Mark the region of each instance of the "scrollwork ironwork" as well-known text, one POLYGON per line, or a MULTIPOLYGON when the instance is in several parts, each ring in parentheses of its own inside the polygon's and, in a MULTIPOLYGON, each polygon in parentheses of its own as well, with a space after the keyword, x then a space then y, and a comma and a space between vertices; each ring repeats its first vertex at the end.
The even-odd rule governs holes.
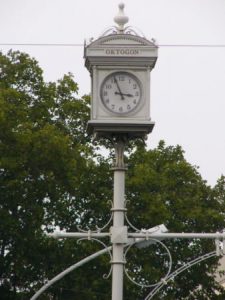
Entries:
MULTIPOLYGON (((103 227, 98 227, 96 224, 96 230, 91 230, 91 231, 91 232, 95 233, 99 233, 101 232, 108 227, 111 222, 113 217, 113 213, 111 211, 110 217, 108 221, 103 227)), ((86 230, 82 229, 80 225, 78 225, 76 226, 78 231, 84 233, 88 233, 90 230, 89 227, 88 230, 86 230)), ((113 207, 113 203, 111 200, 107 201, 107 202, 111 204, 111 208, 113 207)))
MULTIPOLYGON (((77 241, 78 244, 85 240, 91 240, 97 242, 103 246, 104 248, 108 250, 108 251, 107 251, 110 257, 110 261, 112 261, 112 254, 110 250, 107 249, 109 248, 105 243, 98 239, 94 238, 82 238, 78 240, 77 241)), ((111 276, 112 270, 112 264, 110 268, 110 269, 108 273, 109 274, 103 274, 103 278, 106 279, 107 279, 111 276)))
MULTIPOLYGON (((162 281, 166 281, 169 276, 171 272, 172 266, 172 257, 170 252, 168 248, 165 244, 160 241, 156 239, 151 238, 148 240, 150 240, 156 244, 157 243, 159 243, 166 251, 169 258, 169 265, 168 270, 166 274, 159 282, 152 284, 142 284, 137 282, 132 278, 131 277, 128 273, 127 269, 124 266, 124 271, 127 277, 130 281, 136 285, 141 287, 143 288, 156 287, 160 285, 162 281)), ((132 243, 126 250, 124 254, 124 258, 126 261, 126 256, 131 247, 136 243, 132 243)))
POLYGON ((217 255, 216 251, 213 251, 195 259, 190 262, 187 263, 176 270, 172 273, 166 278, 165 278, 159 282, 159 284, 153 288, 153 289, 147 296, 144 300, 151 300, 153 296, 161 290, 168 282, 181 273, 194 265, 203 261, 207 259, 217 255))

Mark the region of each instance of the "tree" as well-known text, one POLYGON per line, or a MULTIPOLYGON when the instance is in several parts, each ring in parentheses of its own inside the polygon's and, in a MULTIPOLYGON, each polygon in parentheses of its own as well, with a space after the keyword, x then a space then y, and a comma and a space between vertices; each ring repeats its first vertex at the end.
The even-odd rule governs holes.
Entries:
MULTIPOLYGON (((71 74, 65 75, 60 81, 47 83, 43 81, 42 71, 36 60, 23 53, 10 51, 7 55, 0 54, 0 234, 0 291, 2 299, 27 299, 48 279, 50 279, 72 264, 102 248, 97 242, 84 241, 78 245, 75 240, 54 240, 45 236, 45 231, 50 232, 56 227, 70 231, 77 231, 77 224, 84 229, 104 226, 110 217, 110 205, 108 201, 112 199, 112 172, 110 168, 112 160, 112 151, 108 159, 103 157, 96 151, 98 144, 93 145, 85 130, 89 116, 89 96, 78 97, 78 87, 71 74)), ((225 198, 224 177, 220 178, 214 188, 209 187, 199 174, 196 167, 190 165, 185 159, 182 147, 167 147, 162 141, 156 149, 149 150, 137 143, 135 150, 127 155, 128 169, 126 183, 126 191, 128 202, 128 217, 136 228, 148 228, 164 223, 170 231, 216 232, 224 228, 224 208, 225 198)), ((105 255, 69 275, 48 290, 40 299, 85 299, 110 299, 111 289, 111 280, 103 280, 101 276, 109 270, 109 258, 105 255)), ((217 295, 214 290, 220 290, 213 277, 219 258, 213 258, 182 274, 163 290, 155 299, 222 299, 225 294, 217 295)), ((166 270, 167 264, 162 248, 156 245, 142 250, 132 247, 127 254, 127 265, 129 274, 138 281, 153 282, 160 279, 166 270)), ((185 241, 177 240, 165 242, 173 256, 173 269, 179 267, 183 262, 215 249, 213 241, 185 241)), ((143 299, 149 290, 142 290, 125 280, 125 299, 143 299)))
POLYGON ((76 203, 76 214, 71 215, 72 208, 76 199, 83 173, 92 149, 85 131, 86 122, 89 113, 87 96, 76 100, 77 85, 74 81, 71 74, 65 76, 56 83, 45 83, 42 76, 42 71, 35 60, 30 58, 27 54, 9 51, 8 55, 0 55, 1 78, 0 83, 0 199, 1 238, 0 247, 1 257, 0 261, 1 279, 1 287, 5 294, 5 299, 14 299, 19 298, 19 294, 25 294, 38 283, 42 282, 55 271, 54 267, 49 268, 49 263, 55 264, 53 256, 62 249, 62 243, 56 243, 47 239, 43 236, 43 228, 48 231, 57 225, 61 227, 75 219, 79 219, 83 211, 76 203), (54 255, 49 258, 50 251, 54 255))
MULTIPOLYGON (((130 158, 128 171, 129 175, 127 183, 127 195, 130 204, 129 209, 129 215, 135 227, 140 228, 149 228, 162 223, 166 225, 170 232, 219 232, 223 230, 224 226, 224 206, 225 202, 224 183, 224 177, 221 178, 215 188, 210 188, 202 178, 198 172, 196 167, 192 166, 185 160, 183 151, 180 146, 172 147, 173 146, 166 147, 164 142, 160 142, 156 149, 148 151, 144 148, 137 150, 130 158)), ((192 268, 176 277, 174 281, 164 288, 158 299, 221 299, 222 295, 216 295, 216 289, 220 293, 224 293, 214 279, 218 258, 211 258, 211 259, 192 268)), ((173 270, 177 269, 184 263, 215 250, 215 246, 214 241, 208 240, 178 240, 165 241, 173 257, 173 270)), ((159 253, 159 255, 152 255, 152 258, 140 274, 134 273, 132 275, 140 280, 144 277, 147 278, 147 282, 155 283, 156 279, 160 280, 167 270, 168 266, 165 261, 165 250, 160 245, 157 252, 154 245, 154 253, 159 253)), ((144 265, 151 256, 151 249, 145 249, 140 252, 140 250, 134 250, 131 254, 134 259, 134 264, 130 263, 130 267, 137 270, 139 264, 144 265)), ((140 293, 142 300, 146 291, 140 293)))

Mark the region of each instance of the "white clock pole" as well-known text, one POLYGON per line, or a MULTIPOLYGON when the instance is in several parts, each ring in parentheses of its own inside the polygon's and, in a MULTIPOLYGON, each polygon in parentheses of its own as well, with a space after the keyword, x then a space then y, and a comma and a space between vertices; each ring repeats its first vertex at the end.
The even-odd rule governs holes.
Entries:
POLYGON ((67 269, 45 284, 30 300, 34 300, 50 286, 68 273, 101 254, 108 252, 111 259, 112 281, 112 300, 123 300, 123 274, 133 283, 142 288, 153 288, 145 299, 149 300, 170 280, 191 266, 208 258, 218 255, 225 254, 225 232, 221 233, 168 233, 166 227, 162 224, 149 229, 140 230, 134 227, 125 214, 125 177, 126 167, 124 163, 124 149, 129 140, 140 138, 144 139, 152 130, 154 125, 150 117, 150 72, 154 67, 157 59, 158 48, 153 41, 148 41, 129 26, 124 27, 128 20, 123 11, 124 5, 120 3, 118 15, 114 19, 117 25, 108 30, 98 39, 85 46, 85 65, 91 73, 92 82, 91 118, 88 123, 87 131, 97 139, 105 138, 113 143, 115 148, 115 162, 112 169, 114 173, 113 202, 112 212, 113 216, 113 224, 109 232, 101 232, 111 223, 111 218, 105 226, 95 231, 81 229, 77 232, 57 232, 49 235, 56 238, 79 238, 98 241, 98 239, 105 237, 110 237, 112 246, 108 247, 103 243, 99 241, 106 248, 99 251, 67 269), (128 273, 124 267, 127 253, 132 245, 137 245, 140 249, 155 243, 161 245, 168 255, 167 272, 163 278, 157 283, 142 284, 144 282, 137 282, 128 273), (208 253, 192 261, 171 273, 172 265, 172 258, 169 249, 160 240, 172 238, 211 238, 216 240, 216 251, 208 253), (124 226, 125 220, 129 227, 135 229, 134 233, 128 231, 128 227, 124 226), (222 241, 224 246, 221 254, 220 246, 222 241), (124 247, 128 247, 125 252, 124 247))
POLYGON ((115 150, 115 162, 113 168, 114 175, 113 198, 113 205, 112 209, 113 217, 113 223, 110 229, 110 235, 112 247, 111 261, 112 279, 112 300, 123 300, 123 277, 126 272, 125 265, 125 247, 129 243, 127 226, 124 225, 125 221, 125 176, 126 168, 124 162, 124 149, 129 140, 140 138, 143 139, 152 131, 154 124, 150 116, 150 71, 154 68, 157 58, 158 47, 151 41, 147 40, 144 36, 140 35, 130 26, 124 27, 128 21, 128 17, 124 13, 124 3, 119 5, 119 11, 114 20, 117 25, 108 29, 96 40, 92 40, 89 44, 85 45, 84 53, 85 59, 85 65, 89 71, 91 76, 92 89, 91 106, 91 117, 88 123, 87 132, 93 135, 96 140, 103 138, 109 140, 114 144, 115 150))
POLYGON ((112 256, 112 300, 123 300, 123 279, 124 257, 124 246, 127 241, 127 229, 124 225, 125 201, 125 174, 126 170, 124 162, 124 151, 125 143, 122 138, 118 137, 115 146, 115 164, 113 169, 114 173, 114 184, 113 193, 114 191, 113 200, 113 225, 111 228, 111 240, 113 245, 112 248, 113 249, 112 256))

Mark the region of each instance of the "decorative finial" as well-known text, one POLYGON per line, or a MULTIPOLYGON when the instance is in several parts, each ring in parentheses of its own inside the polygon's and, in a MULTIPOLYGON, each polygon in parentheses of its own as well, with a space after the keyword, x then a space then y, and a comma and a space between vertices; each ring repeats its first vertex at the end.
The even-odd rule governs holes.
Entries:
POLYGON ((119 10, 118 14, 114 17, 115 24, 116 22, 118 26, 117 27, 118 32, 122 33, 124 30, 124 25, 128 22, 129 18, 124 14, 124 5, 125 7, 124 3, 120 3, 119 6, 119 10))

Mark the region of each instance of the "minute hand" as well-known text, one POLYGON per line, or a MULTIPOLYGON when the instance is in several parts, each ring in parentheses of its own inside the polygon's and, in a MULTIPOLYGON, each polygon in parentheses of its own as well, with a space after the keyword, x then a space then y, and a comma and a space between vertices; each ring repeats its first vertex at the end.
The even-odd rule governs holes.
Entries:
POLYGON ((119 94, 121 96, 121 100, 124 100, 124 95, 121 91, 120 87, 117 80, 115 76, 114 75, 114 79, 119 92, 115 92, 115 94, 119 94))

